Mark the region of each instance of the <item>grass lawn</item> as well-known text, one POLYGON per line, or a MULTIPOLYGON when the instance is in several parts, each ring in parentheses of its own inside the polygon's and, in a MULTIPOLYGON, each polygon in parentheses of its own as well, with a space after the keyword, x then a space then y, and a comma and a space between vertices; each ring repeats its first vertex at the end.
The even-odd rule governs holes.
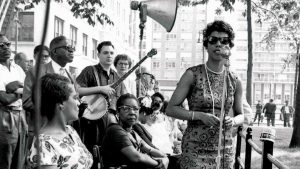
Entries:
MULTIPOLYGON (((276 137, 274 145, 273 156, 276 158, 291 169, 300 169, 300 150, 299 148, 295 149, 297 148, 292 149, 288 148, 291 138, 292 132, 292 128, 285 128, 281 127, 279 128, 275 128, 276 132, 276 137)), ((251 169, 261 169, 261 159, 262 161, 261 155, 257 153, 253 149, 252 154, 251 165, 251 169)), ((262 148, 262 143, 259 139, 260 135, 262 131, 263 127, 260 127, 252 126, 252 137, 254 142, 261 148, 262 148)), ((245 142, 246 141, 242 140, 242 152, 244 152, 245 146, 245 142)), ((244 159, 245 155, 244 153, 241 153, 241 157, 244 159)), ((273 168, 278 168, 274 166, 273 166, 273 168)))

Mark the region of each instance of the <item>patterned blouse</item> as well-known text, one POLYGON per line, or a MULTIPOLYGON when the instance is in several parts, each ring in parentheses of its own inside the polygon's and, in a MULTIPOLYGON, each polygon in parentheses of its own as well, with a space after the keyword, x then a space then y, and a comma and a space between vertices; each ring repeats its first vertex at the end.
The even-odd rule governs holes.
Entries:
MULTIPOLYGON (((71 126, 67 125, 67 131, 68 135, 62 139, 58 139, 53 137, 49 135, 41 134, 39 135, 40 147, 40 153, 41 161, 40 159, 41 166, 56 166, 60 169, 88 169, 92 166, 93 160, 91 153, 87 150, 85 146, 76 132, 71 126)), ((36 167, 37 165, 38 158, 36 144, 36 138, 34 138, 32 146, 29 153, 28 160, 32 168, 36 167)))

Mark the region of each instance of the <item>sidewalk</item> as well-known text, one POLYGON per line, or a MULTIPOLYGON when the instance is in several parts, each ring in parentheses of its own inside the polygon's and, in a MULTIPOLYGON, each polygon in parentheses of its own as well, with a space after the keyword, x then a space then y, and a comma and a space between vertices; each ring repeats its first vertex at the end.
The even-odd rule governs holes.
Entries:
MULTIPOLYGON (((279 116, 278 119, 276 116, 275 120, 274 124, 275 122, 275 127, 284 127, 284 122, 283 120, 279 120, 279 116)), ((267 121, 265 116, 264 119, 262 123, 260 121, 259 126, 263 126, 263 127, 267 126, 267 121)), ((256 121, 250 126, 258 126, 258 119, 256 119, 256 121)), ((292 117, 290 121, 291 127, 292 129, 293 123, 292 117)))

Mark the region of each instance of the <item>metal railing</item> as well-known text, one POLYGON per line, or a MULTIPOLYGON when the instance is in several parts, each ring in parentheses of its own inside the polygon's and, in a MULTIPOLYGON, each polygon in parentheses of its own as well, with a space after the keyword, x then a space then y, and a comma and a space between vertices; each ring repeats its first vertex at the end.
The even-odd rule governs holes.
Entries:
POLYGON ((262 140, 262 149, 258 146, 256 145, 252 139, 252 128, 247 128, 247 132, 246 136, 244 135, 242 131, 242 127, 238 127, 237 141, 236 150, 235 165, 235 169, 251 169, 251 161, 252 149, 262 156, 262 160, 261 165, 262 169, 271 169, 274 164, 277 168, 282 169, 289 169, 289 168, 273 156, 273 142, 269 140, 262 140), (246 144, 245 157, 245 161, 243 164, 243 162, 240 155, 241 155, 241 147, 242 139, 244 139, 246 144))

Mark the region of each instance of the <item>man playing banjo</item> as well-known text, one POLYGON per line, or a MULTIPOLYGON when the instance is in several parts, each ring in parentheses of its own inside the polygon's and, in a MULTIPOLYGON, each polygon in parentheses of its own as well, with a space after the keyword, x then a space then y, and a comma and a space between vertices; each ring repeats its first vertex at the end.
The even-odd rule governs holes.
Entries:
MULTIPOLYGON (((99 64, 86 67, 82 71, 76 80, 79 86, 78 90, 80 97, 85 96, 81 99, 85 101, 85 97, 94 97, 91 99, 87 99, 88 109, 90 110, 93 106, 88 104, 95 103, 94 107, 103 109, 93 114, 91 113, 89 114, 85 112, 80 120, 80 127, 79 132, 82 140, 85 145, 90 152, 93 152, 93 145, 101 145, 105 130, 107 126, 111 123, 116 121, 114 114, 116 107, 116 102, 117 98, 123 94, 127 93, 126 89, 123 83, 122 83, 114 89, 111 85, 115 82, 118 81, 119 77, 115 71, 111 67, 113 63, 114 59, 114 48, 113 44, 109 41, 104 41, 99 44, 97 48, 99 60, 99 64)), ((94 164, 92 168, 97 168, 94 164)), ((89 111, 93 113, 93 110, 89 111)))

